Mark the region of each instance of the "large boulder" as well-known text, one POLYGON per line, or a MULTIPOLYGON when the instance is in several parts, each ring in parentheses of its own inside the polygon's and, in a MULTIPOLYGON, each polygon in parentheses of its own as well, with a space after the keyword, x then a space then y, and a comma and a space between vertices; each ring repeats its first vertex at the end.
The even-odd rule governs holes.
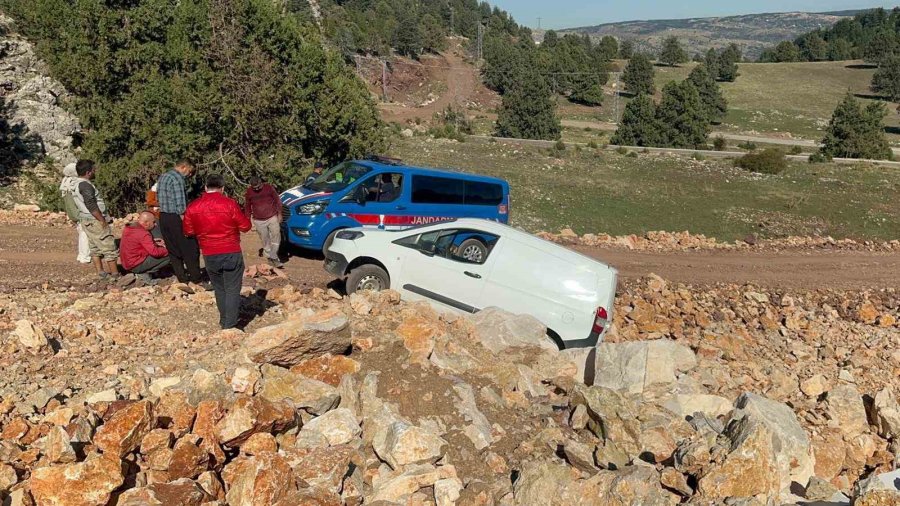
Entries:
POLYGON ((328 354, 343 354, 351 347, 350 338, 349 320, 344 314, 336 310, 330 310, 295 319, 289 319, 283 323, 259 329, 248 337, 248 355, 254 362, 274 364, 285 367, 291 367, 309 359, 328 354))
POLYGON ((379 457, 390 465, 394 470, 410 464, 434 463, 442 457, 448 444, 443 438, 425 429, 399 421, 395 421, 387 429, 386 434, 382 437, 375 436, 378 443, 374 448, 379 457))
POLYGON ((44 506, 104 506, 109 503, 112 492, 124 483, 122 464, 117 456, 94 455, 83 462, 65 465, 44 467, 36 469, 32 472, 31 483, 31 493, 37 505, 44 506))
POLYGON ((361 453, 350 445, 339 445, 325 448, 285 448, 281 452, 294 472, 294 476, 312 487, 319 487, 334 492, 339 492, 344 479, 352 465, 360 465, 364 463, 361 453))
POLYGON ((103 452, 119 458, 123 457, 139 447, 143 438, 155 427, 156 421, 154 414, 154 405, 149 401, 145 400, 129 404, 115 413, 111 418, 98 429, 92 442, 103 452))
POLYGON ((853 491, 853 506, 895 506, 900 504, 900 489, 897 485, 900 481, 900 470, 879 474, 873 474, 866 478, 857 482, 854 486, 853 491))
POLYGON ((254 434, 262 432, 279 432, 296 425, 295 412, 292 406, 285 402, 273 403, 264 398, 256 397, 250 397, 241 395, 232 403, 227 412, 215 425, 215 435, 217 440, 228 447, 238 447, 254 434))
POLYGON ((486 348, 498 354, 511 347, 537 346, 553 350, 558 349, 546 335, 546 327, 535 318, 529 315, 517 315, 495 307, 489 307, 480 311, 473 316, 472 321, 475 327, 475 335, 486 348))
POLYGON ((594 385, 629 394, 655 393, 659 390, 666 390, 676 379, 678 374, 692 370, 698 364, 695 355, 689 348, 668 340, 656 340, 615 343, 602 343, 597 347, 595 367, 594 385))
POLYGON ((793 410, 785 404, 751 393, 744 393, 735 402, 735 410, 731 418, 736 419, 746 417, 763 424, 772 434, 776 460, 779 469, 781 490, 788 489, 793 481, 804 486, 814 474, 815 461, 808 435, 800 425, 793 410))
POLYGON ((869 419, 873 420, 879 435, 887 439, 895 439, 900 438, 900 406, 891 388, 885 388, 876 394, 872 403, 870 413, 869 419))
POLYGON ((259 455, 249 456, 240 456, 224 467, 222 477, 227 489, 226 500, 230 506, 253 506, 274 504, 291 496, 298 488, 292 468, 285 458, 275 453, 264 453, 259 455))
POLYGON ((344 444, 350 442, 361 434, 361 429, 354 413, 346 408, 338 408, 313 419, 308 422, 302 427, 301 432, 316 432, 322 435, 327 441, 329 445, 334 446, 344 444))
POLYGON ((290 370, 265 363, 261 368, 263 381, 259 396, 273 402, 289 401, 296 409, 303 409, 315 414, 322 414, 332 409, 338 404, 340 397, 337 388, 323 382, 295 373, 290 370))
POLYGON ((828 414, 841 430, 847 441, 868 431, 868 422, 863 400, 857 388, 850 384, 842 384, 832 389, 826 396, 828 414))
POLYGON ((678 497, 662 488, 660 475, 654 468, 646 466, 631 466, 615 471, 601 471, 586 481, 583 488, 582 499, 578 504, 601 506, 629 506, 633 505, 650 506, 669 506, 679 503, 678 497))
POLYGON ((715 418, 725 416, 732 411, 732 402, 728 399, 719 396, 707 394, 676 394, 664 399, 662 406, 683 418, 691 416, 698 412, 715 418))
POLYGON ((631 457, 637 456, 641 450, 641 423, 637 418, 638 408, 635 403, 614 390, 599 386, 578 387, 573 398, 573 405, 585 405, 589 416, 588 427, 593 433, 602 439, 613 441, 617 446, 631 457))
POLYGON ((379 501, 383 501, 387 504, 399 503, 406 504, 408 498, 422 488, 430 487, 440 480, 457 478, 455 467, 451 466, 436 467, 430 464, 420 464, 418 465, 411 465, 386 475, 374 483, 372 494, 368 499, 367 504, 378 504, 379 501))
POLYGON ((568 506, 582 503, 579 499, 581 492, 581 485, 578 480, 579 472, 573 468, 547 461, 539 461, 527 464, 521 471, 513 489, 514 495, 514 504, 524 506, 540 505, 555 506, 568 506))
POLYGON ((749 417, 745 417, 731 422, 726 430, 726 435, 730 440, 730 451, 721 462, 713 464, 703 472, 698 484, 698 493, 704 501, 718 501, 730 498, 747 498, 760 496, 777 500, 780 494, 780 478, 772 434, 765 424, 749 417))
POLYGON ((117 506, 199 506, 211 498, 206 493, 194 480, 183 478, 166 483, 155 483, 147 486, 130 489, 123 493, 118 499, 117 506))

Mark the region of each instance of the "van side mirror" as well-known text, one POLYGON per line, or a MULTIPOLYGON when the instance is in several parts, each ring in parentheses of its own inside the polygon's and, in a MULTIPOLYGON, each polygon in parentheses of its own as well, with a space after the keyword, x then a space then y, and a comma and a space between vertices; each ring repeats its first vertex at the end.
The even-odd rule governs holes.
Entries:
POLYGON ((367 198, 367 189, 361 183, 355 190, 355 201, 360 205, 365 205, 367 198))

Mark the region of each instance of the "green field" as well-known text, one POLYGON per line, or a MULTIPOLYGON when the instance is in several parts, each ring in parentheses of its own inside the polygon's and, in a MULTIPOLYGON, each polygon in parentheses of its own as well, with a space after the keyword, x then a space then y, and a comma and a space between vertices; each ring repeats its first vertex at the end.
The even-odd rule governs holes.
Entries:
POLYGON ((419 137, 411 139, 396 139, 391 152, 410 164, 458 169, 503 177, 512 184, 512 222, 531 231, 545 230, 556 231, 569 226, 579 233, 640 234, 650 230, 689 231, 727 240, 741 239, 751 232, 767 238, 789 235, 829 235, 837 238, 880 239, 900 239, 900 170, 880 167, 794 164, 781 176, 751 174, 732 167, 730 160, 696 160, 692 158, 640 153, 632 157, 608 151, 569 148, 561 157, 551 156, 546 149, 470 141, 465 143, 419 137))
MULTIPOLYGON (((740 63, 740 75, 734 83, 719 83, 728 102, 728 113, 722 125, 715 126, 714 130, 753 135, 791 137, 814 140, 820 139, 835 107, 848 90, 862 98, 866 102, 872 100, 869 87, 874 71, 859 61, 846 62, 784 63, 740 63)), ((558 101, 558 109, 561 119, 614 122, 614 99, 610 88, 603 107, 587 107, 569 103, 562 99, 558 101)), ((657 94, 668 81, 684 79, 695 64, 686 64, 679 67, 656 67, 657 94)), ((895 144, 900 144, 900 115, 896 110, 897 104, 887 103, 887 115, 885 122, 889 140, 895 144)), ((628 96, 621 96, 619 107, 619 115, 629 100, 628 96)))

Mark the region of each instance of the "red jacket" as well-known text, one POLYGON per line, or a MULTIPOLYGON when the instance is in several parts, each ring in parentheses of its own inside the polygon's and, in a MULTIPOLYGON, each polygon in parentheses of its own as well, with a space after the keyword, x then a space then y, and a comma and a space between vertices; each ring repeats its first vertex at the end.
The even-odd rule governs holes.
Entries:
POLYGON ((186 236, 195 236, 198 240, 201 252, 206 256, 241 252, 240 233, 250 231, 251 223, 243 213, 236 201, 218 192, 207 192, 187 206, 183 219, 183 230, 186 236))
POLYGON ((122 266, 126 270, 130 270, 138 266, 148 257, 161 258, 169 254, 167 249, 156 245, 153 240, 152 234, 137 223, 126 226, 123 230, 120 245, 120 257, 122 266))
POLYGON ((248 187, 245 193, 245 197, 244 212, 247 217, 259 220, 267 220, 281 213, 282 206, 278 192, 270 184, 265 183, 258 192, 251 187, 248 187))

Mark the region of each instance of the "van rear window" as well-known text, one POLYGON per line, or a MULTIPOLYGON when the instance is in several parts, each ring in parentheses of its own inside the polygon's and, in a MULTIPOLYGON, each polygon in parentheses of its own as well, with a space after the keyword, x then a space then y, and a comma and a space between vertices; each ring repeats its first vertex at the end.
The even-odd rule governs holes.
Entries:
POLYGON ((457 204, 480 205, 499 205, 503 199, 502 185, 497 184, 431 176, 425 176, 413 175, 412 202, 427 204, 457 204))

